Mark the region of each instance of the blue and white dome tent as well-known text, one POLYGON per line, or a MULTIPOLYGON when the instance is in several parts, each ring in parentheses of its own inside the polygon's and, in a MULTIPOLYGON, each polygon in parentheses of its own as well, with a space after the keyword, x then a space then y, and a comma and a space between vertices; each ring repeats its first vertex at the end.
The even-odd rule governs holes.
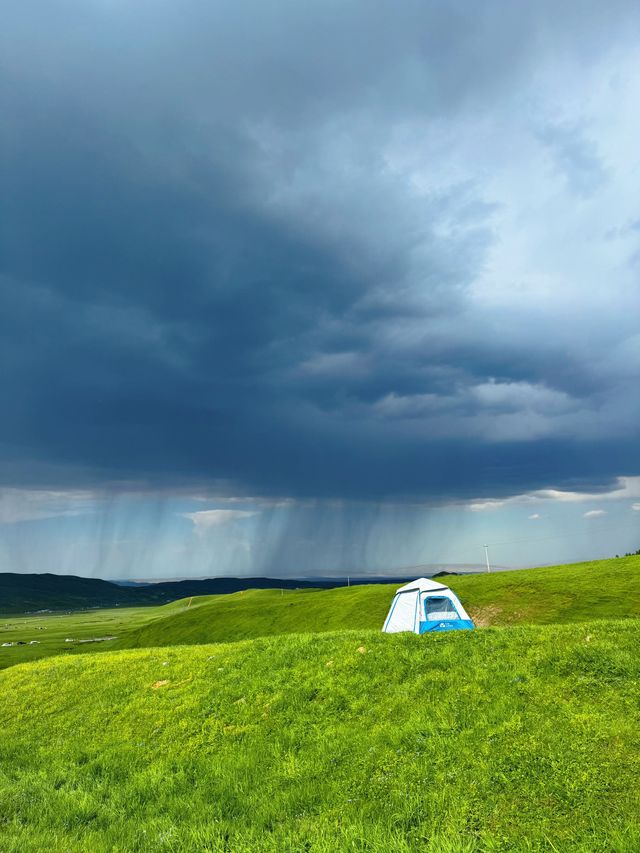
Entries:
POLYGON ((441 583, 425 578, 420 578, 399 588, 396 592, 382 630, 387 633, 412 632, 419 634, 435 631, 466 630, 474 628, 474 624, 454 592, 441 583))

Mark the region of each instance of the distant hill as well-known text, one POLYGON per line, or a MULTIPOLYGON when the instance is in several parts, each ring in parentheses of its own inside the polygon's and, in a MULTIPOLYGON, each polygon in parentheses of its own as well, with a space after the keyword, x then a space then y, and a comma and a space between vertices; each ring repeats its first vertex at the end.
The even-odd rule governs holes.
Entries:
MULTIPOLYGON (((193 596, 230 594, 251 589, 285 589, 289 590, 298 589, 329 589, 348 585, 346 578, 304 580, 293 578, 284 579, 278 578, 252 577, 234 578, 226 577, 203 579, 189 579, 141 584, 139 588, 141 592, 148 591, 164 596, 166 601, 173 601, 181 598, 193 596)), ((392 582, 400 584, 402 580, 383 578, 373 580, 369 578, 351 580, 351 586, 375 583, 387 583, 392 582)))
MULTIPOLYGON (((171 581, 152 583, 118 583, 94 578, 49 574, 0 573, 0 614, 6 615, 46 610, 65 611, 97 607, 134 606, 168 603, 175 600, 197 596, 229 594, 249 589, 327 589, 346 585, 346 578, 315 580, 264 578, 218 578, 171 581)), ((389 578, 363 579, 360 583, 389 583, 389 578)), ((402 583, 396 579, 394 583, 402 583)))
POLYGON ((160 596, 151 598, 150 594, 128 588, 122 588, 104 580, 51 574, 0 573, 0 613, 7 614, 31 612, 41 610, 66 610, 93 607, 112 607, 118 605, 132 605, 140 603, 161 603, 164 599, 160 596))

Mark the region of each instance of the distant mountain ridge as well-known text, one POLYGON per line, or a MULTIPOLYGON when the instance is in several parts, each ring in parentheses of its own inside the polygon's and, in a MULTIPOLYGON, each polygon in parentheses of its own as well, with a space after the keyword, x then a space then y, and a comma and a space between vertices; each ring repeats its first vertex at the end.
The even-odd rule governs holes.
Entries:
MULTIPOLYGON (((327 589, 347 585, 347 578, 308 580, 255 577, 251 578, 215 578, 120 584, 100 579, 47 573, 39 574, 0 573, 0 614, 7 615, 45 610, 60 611, 85 609, 94 607, 139 606, 165 603, 191 596, 227 594, 249 589, 279 589, 322 588, 327 589)), ((364 583, 402 583, 402 579, 395 578, 361 578, 350 581, 354 585, 364 583)))
POLYGON ((156 596, 129 588, 120 587, 110 582, 99 579, 45 573, 40 574, 0 573, 0 614, 24 613, 42 610, 65 610, 84 609, 90 607, 133 606, 137 604, 160 603, 166 600, 160 595, 156 596))

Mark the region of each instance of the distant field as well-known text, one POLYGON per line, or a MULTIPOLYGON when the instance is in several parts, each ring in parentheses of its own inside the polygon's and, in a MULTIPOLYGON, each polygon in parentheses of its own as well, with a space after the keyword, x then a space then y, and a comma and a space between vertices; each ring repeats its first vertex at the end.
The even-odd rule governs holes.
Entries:
POLYGON ((132 853, 140 851, 232 851, 236 853, 336 853, 343 850, 376 853, 534 853, 636 853, 640 848, 640 620, 557 626, 516 627, 425 637, 361 630, 313 635, 271 637, 248 642, 60 657, 0 672, 0 848, 3 853, 132 853))
MULTIPOLYGON (((0 642, 39 640, 39 645, 0 648, 0 668, 58 653, 70 654, 116 649, 234 641, 278 634, 334 631, 348 629, 380 630, 397 584, 357 586, 327 590, 253 590, 227 595, 203 596, 186 599, 162 606, 91 611, 68 614, 0 618, 0 642), (75 639, 116 635, 116 640, 92 644, 65 643, 66 638, 75 639)), ((444 578, 459 595, 478 626, 566 623, 608 618, 618 619, 640 617, 640 556, 545 568, 444 578)))
POLYGON ((188 579, 122 586, 114 582, 93 578, 45 573, 22 573, 0 572, 0 615, 22 615, 43 611, 64 612, 98 607, 107 608, 123 606, 134 607, 149 605, 160 605, 190 596, 226 594, 248 589, 266 589, 331 588, 337 584, 326 581, 313 582, 292 578, 283 579, 260 577, 188 579))
POLYGON ((69 613, 41 614, 26 616, 0 616, 0 669, 16 664, 35 660, 57 654, 73 654, 79 652, 88 652, 115 646, 113 641, 94 643, 82 643, 78 641, 112 636, 121 637, 124 633, 152 618, 157 617, 159 608, 150 607, 128 608, 117 608, 92 610, 69 613), (2 643, 13 643, 24 642, 21 646, 2 647, 2 643))

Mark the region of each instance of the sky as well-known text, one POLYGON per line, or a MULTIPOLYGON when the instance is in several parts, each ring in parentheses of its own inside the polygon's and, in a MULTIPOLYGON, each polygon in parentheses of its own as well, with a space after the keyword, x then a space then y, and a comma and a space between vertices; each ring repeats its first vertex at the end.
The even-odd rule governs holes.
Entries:
POLYGON ((112 0, 7 1, 0 31, 0 397, 0 569, 129 578, 223 575, 306 576, 367 573, 394 574, 421 565, 484 566, 486 543, 495 566, 523 566, 611 556, 640 546, 640 6, 627 0, 529 3, 405 0, 160 2, 112 0))

